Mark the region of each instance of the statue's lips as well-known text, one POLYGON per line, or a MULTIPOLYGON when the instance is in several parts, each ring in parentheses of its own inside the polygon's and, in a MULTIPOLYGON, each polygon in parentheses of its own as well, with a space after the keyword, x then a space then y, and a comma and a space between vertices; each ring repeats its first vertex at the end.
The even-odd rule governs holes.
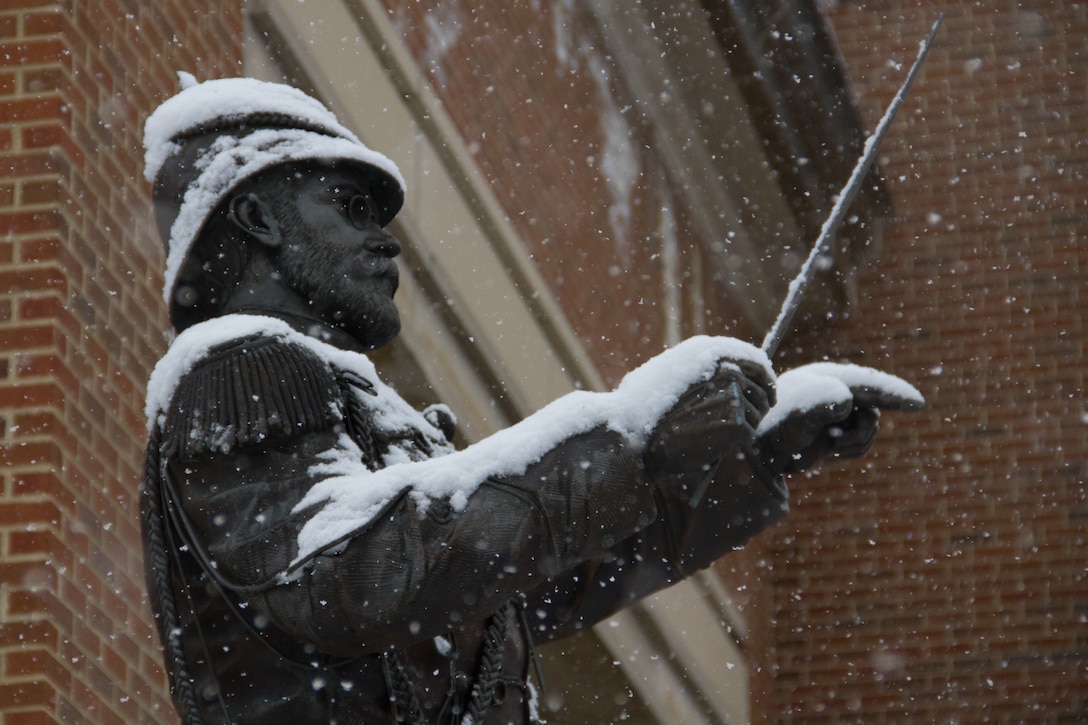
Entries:
POLYGON ((397 266, 393 259, 383 256, 367 254, 348 258, 344 269, 346 275, 353 278, 362 279, 374 277, 390 276, 394 277, 398 276, 397 266))
POLYGON ((392 284, 392 289, 396 290, 399 280, 399 270, 394 260, 388 257, 373 255, 352 258, 346 265, 344 272, 347 277, 356 281, 367 282, 382 279, 387 280, 392 284))

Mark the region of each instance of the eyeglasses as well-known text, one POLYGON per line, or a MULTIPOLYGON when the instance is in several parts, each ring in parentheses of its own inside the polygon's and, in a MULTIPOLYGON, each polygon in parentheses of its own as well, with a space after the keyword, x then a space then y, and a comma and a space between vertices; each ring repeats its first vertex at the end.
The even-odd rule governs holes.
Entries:
POLYGON ((346 210, 349 219, 353 226, 360 230, 365 229, 370 223, 379 224, 379 216, 377 203, 370 195, 358 194, 349 199, 346 210))

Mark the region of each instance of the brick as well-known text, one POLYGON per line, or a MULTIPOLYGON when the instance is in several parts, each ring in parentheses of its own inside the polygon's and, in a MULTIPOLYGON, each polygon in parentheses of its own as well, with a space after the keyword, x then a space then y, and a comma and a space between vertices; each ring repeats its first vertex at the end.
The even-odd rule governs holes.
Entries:
MULTIPOLYGON (((71 566, 73 559, 63 540, 58 536, 56 531, 43 527, 42 528, 19 531, 9 531, 8 536, 8 551, 11 556, 16 557, 43 555, 48 557, 50 568, 71 566)), ((36 581, 36 586, 41 587, 51 580, 42 571, 36 581)))
POLYGON ((22 74, 22 90, 28 94, 41 94, 63 90, 64 76, 63 69, 46 67, 45 68, 29 69, 22 74))
MULTIPOLYGON (((34 524, 41 524, 58 525, 60 518, 60 512, 54 503, 47 501, 21 501, 14 499, 0 505, 0 527, 17 524, 23 526, 34 524)), ((0 646, 2 646, 3 639, 0 637, 0 646)))
MULTIPOLYGON (((61 123, 41 123, 24 127, 21 138, 23 149, 29 149, 48 148, 54 146, 64 146, 68 144, 69 134, 61 123)), ((70 147, 71 156, 82 157, 82 152, 75 147, 70 147)), ((59 119, 59 114, 55 116, 48 116, 49 119, 59 119)))
MULTIPOLYGON (((56 291, 39 295, 28 295, 17 301, 17 318, 24 322, 45 321, 52 320, 64 315, 64 306, 56 291)), ((55 249, 55 243, 47 240, 41 243, 36 241, 23 242, 20 246, 28 252, 31 257, 40 256, 39 249, 55 249)))
POLYGON ((23 234, 39 232, 56 228, 58 218, 55 210, 46 210, 42 211, 29 211, 23 212, 17 211, 0 213, 0 229, 6 234, 23 234))
POLYGON ((37 592, 56 589, 56 574, 52 567, 47 565, 40 561, 6 561, 0 563, 0 580, 9 594, 18 590, 26 590, 37 592))
MULTIPOLYGON (((13 100, 0 100, 0 113, 7 121, 12 123, 60 118, 62 114, 61 109, 62 102, 58 96, 46 96, 42 97, 32 97, 13 100)), ((0 59, 4 58, 0 49, 0 59)))
MULTIPOLYGON (((68 254, 61 239, 56 235, 27 238, 19 241, 19 247, 20 251, 19 260, 23 265, 33 265, 47 262, 62 261, 65 269, 79 269, 68 254)), ((43 182, 47 187, 49 182, 43 182)))
POLYGON ((22 11, 37 7, 56 4, 56 0, 0 0, 0 12, 14 10, 22 11))
POLYGON ((0 624, 0 647, 10 649, 22 647, 31 644, 55 650, 57 646, 59 635, 55 623, 46 621, 36 620, 38 621, 10 621, 0 624))
MULTIPOLYGON (((53 173, 65 173, 67 168, 62 159, 56 155, 46 151, 27 153, 0 153, 0 173, 6 178, 12 178, 34 176, 40 176, 53 173)), ((10 142, 6 145, 10 146, 10 142)))
POLYGON ((41 710, 23 710, 18 712, 10 711, 5 713, 3 721, 4 725, 60 725, 61 721, 57 720, 48 712, 41 710))
POLYGON ((51 346, 54 339, 54 332, 52 327, 44 325, 22 326, 0 328, 0 350, 18 350, 39 348, 51 346))
POLYGON ((44 12, 29 12, 25 14, 23 19, 24 35, 31 37, 57 34, 68 27, 65 16, 55 11, 48 11, 44 12))
POLYGON ((41 649, 24 648, 18 651, 8 652, 5 656, 5 674, 9 681, 33 679, 46 681, 60 689, 67 689, 70 685, 72 677, 66 663, 58 661, 54 653, 41 649))
POLYGON ((63 392, 53 381, 45 383, 33 383, 13 385, 6 385, 0 388, 0 407, 9 407, 20 408, 41 406, 60 405, 63 401, 63 392))
POLYGON ((48 39, 46 40, 29 40, 21 42, 0 43, 0 66, 21 66, 59 61, 65 56, 66 50, 62 41, 58 39, 48 39))
MULTIPOLYGON (((0 465, 22 467, 48 465, 60 466, 63 458, 62 453, 58 447, 51 442, 29 441, 0 447, 0 465)), ((0 397, 6 391, 0 390, 0 397)))
POLYGON ((0 702, 4 702, 7 708, 24 708, 35 705, 51 707, 55 700, 55 692, 53 687, 44 682, 22 682, 18 683, 0 683, 0 702))

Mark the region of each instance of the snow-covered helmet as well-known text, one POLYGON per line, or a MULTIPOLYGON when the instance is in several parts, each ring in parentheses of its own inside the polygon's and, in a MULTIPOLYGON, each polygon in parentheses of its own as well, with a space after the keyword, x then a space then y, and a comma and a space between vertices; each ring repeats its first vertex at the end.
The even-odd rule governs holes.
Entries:
POLYGON ((161 104, 147 120, 144 128, 145 176, 152 184, 157 224, 167 250, 163 297, 171 305, 179 272, 212 214, 240 183, 273 166, 308 161, 320 161, 354 165, 371 178, 371 192, 378 204, 381 225, 387 224, 403 205, 405 184, 399 170, 389 158, 367 147, 321 103, 293 87, 249 78, 227 78, 198 83, 190 73, 179 73, 181 91, 161 104))

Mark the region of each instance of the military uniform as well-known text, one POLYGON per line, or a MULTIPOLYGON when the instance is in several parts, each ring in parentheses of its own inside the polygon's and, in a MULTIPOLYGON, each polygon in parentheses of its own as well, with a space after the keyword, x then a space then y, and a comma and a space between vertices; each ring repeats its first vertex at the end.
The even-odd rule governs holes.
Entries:
MULTIPOLYGON (((185 723, 529 723, 535 719, 530 670, 532 644, 580 631, 635 601, 707 565, 782 516, 787 507, 780 480, 745 460, 714 478, 696 508, 688 504, 699 481, 691 473, 651 463, 620 434, 603 426, 569 437, 518 475, 483 479, 458 506, 446 498, 424 502, 408 487, 383 502, 370 518, 320 551, 300 557, 299 533, 323 504, 299 505, 315 485, 329 476, 327 462, 357 456, 360 479, 391 462, 420 461, 451 452, 448 419, 416 413, 376 378, 366 358, 307 338, 302 332, 282 333, 258 333, 210 345, 159 391, 163 407, 153 411, 143 499, 148 585, 163 641, 175 701, 185 723)), ((725 371, 701 385, 730 385, 741 373, 725 371)), ((185 332, 175 346, 201 337, 199 325, 185 332)), ((229 316, 203 325, 229 325, 229 316)))

